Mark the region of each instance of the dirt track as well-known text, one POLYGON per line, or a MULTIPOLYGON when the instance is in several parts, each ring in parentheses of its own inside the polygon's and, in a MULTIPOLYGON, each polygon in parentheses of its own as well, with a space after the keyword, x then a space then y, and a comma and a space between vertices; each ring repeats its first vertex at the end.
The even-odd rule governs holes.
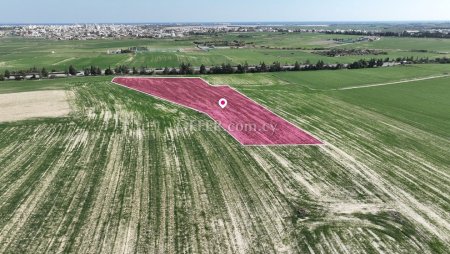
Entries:
POLYGON ((342 88, 336 89, 333 90, 348 90, 364 88, 368 88, 373 87, 390 85, 406 83, 421 81, 433 79, 441 78, 450 76, 450 75, 445 74, 447 75, 439 75, 427 77, 410 79, 406 80, 402 80, 400 81, 383 83, 366 85, 356 86, 342 88))

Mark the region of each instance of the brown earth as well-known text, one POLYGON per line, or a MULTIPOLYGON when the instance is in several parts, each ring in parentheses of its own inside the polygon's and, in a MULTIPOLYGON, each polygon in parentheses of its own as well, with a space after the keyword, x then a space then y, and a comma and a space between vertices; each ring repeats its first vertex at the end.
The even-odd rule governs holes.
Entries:
POLYGON ((68 102, 68 95, 66 91, 56 90, 54 91, 40 91, 16 93, 4 94, 0 94, 0 122, 9 122, 30 119, 30 118, 53 117, 62 117, 68 115, 70 111, 70 106, 68 102))

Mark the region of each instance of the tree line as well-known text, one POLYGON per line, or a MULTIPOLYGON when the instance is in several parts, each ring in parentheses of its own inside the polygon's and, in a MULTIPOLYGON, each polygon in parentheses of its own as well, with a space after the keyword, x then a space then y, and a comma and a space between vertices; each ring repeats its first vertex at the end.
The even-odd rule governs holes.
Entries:
POLYGON ((207 67, 203 64, 198 68, 193 67, 190 63, 183 63, 177 68, 171 68, 167 67, 157 70, 142 66, 140 67, 131 67, 124 65, 120 65, 113 68, 110 66, 103 71, 99 66, 91 66, 80 71, 71 65, 64 71, 57 71, 53 69, 49 72, 46 68, 38 69, 34 67, 27 70, 12 71, 6 70, 0 74, 0 82, 13 76, 15 80, 21 80, 26 78, 27 75, 29 79, 46 78, 56 78, 56 74, 63 74, 67 76, 76 76, 82 74, 81 76, 122 75, 157 75, 166 75, 225 74, 259 73, 268 72, 297 71, 310 71, 348 69, 376 68, 384 66, 385 63, 409 64, 426 64, 431 63, 450 64, 450 58, 445 57, 432 59, 426 57, 422 58, 414 57, 400 57, 392 59, 388 57, 386 58, 380 58, 362 59, 351 63, 345 64, 338 63, 334 64, 327 64, 321 60, 316 63, 311 63, 307 61, 303 63, 296 62, 291 65, 283 65, 279 62, 274 62, 270 65, 263 62, 257 65, 249 65, 247 62, 233 66, 229 63, 207 67))

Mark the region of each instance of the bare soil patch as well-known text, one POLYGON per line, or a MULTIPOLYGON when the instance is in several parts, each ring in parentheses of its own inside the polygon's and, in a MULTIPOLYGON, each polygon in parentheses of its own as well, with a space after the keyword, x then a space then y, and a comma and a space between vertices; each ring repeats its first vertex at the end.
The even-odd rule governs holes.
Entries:
POLYGON ((68 115, 70 111, 70 106, 68 102, 68 91, 54 90, 52 91, 44 91, 26 92, 18 93, 0 94, 0 122, 9 122, 30 119, 30 118, 53 117, 62 117, 68 115))

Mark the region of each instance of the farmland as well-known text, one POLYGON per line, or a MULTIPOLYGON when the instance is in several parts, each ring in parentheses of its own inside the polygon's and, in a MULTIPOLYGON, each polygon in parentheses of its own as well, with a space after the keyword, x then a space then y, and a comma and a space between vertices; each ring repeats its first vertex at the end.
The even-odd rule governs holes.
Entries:
MULTIPOLYGON (((450 149, 448 108, 450 99, 450 79, 446 77, 374 87, 340 90, 345 88, 443 75, 449 72, 448 65, 415 65, 379 69, 202 76, 211 83, 218 85, 227 84, 325 142, 324 146, 260 147, 244 147, 219 127, 206 130, 187 127, 191 121, 213 123, 211 119, 200 113, 112 84, 109 77, 32 81, 12 81, 0 83, 0 94, 51 90, 64 91, 69 94, 71 112, 64 117, 32 119, 0 123, 0 253, 49 253, 60 252, 101 253, 110 252, 143 253, 377 253, 447 253, 450 246, 450 191, 450 149)), ((175 49, 185 42, 173 42, 175 49)), ((295 42, 286 39, 283 43, 290 45, 295 42)), ((272 43, 262 35, 267 44, 272 43)))
POLYGON ((23 120, 31 118, 58 117, 66 116, 71 111, 68 102, 69 93, 62 91, 49 91, 39 91, 16 93, 12 93, 0 94, 0 107, 2 110, 0 113, 0 121, 5 122, 9 122, 23 120))
POLYGON ((194 36, 181 39, 144 39, 134 40, 128 39, 114 40, 74 41, 55 41, 37 39, 0 38, 0 71, 27 69, 34 67, 61 70, 65 70, 71 65, 75 66, 79 71, 92 65, 106 68, 110 66, 125 65, 138 67, 145 66, 154 68, 177 67, 183 62, 198 66, 202 64, 210 66, 228 63, 235 65, 247 63, 253 65, 263 62, 268 64, 278 61, 283 64, 292 64, 297 61, 314 63, 320 60, 330 64, 339 63, 350 63, 359 59, 382 58, 388 57, 391 59, 407 57, 424 58, 450 57, 450 47, 449 40, 404 38, 384 38, 380 41, 349 43, 340 44, 332 39, 341 39, 345 40, 358 38, 358 36, 317 34, 313 33, 290 34, 274 33, 251 33, 247 34, 222 34, 215 36, 194 36), (380 49, 387 54, 383 55, 351 55, 339 57, 329 57, 316 54, 318 49, 331 49, 334 48, 347 48, 380 49), (241 48, 219 47, 205 51, 197 48, 195 43, 204 41, 239 41, 247 44, 241 48), (107 54, 108 51, 127 48, 130 47, 147 47, 149 52, 121 54, 107 54))
POLYGON ((203 80, 199 78, 133 78, 119 77, 113 79, 113 83, 174 103, 197 111, 205 114, 215 120, 219 125, 239 142, 244 145, 318 145, 322 144, 320 141, 258 104, 228 86, 211 86, 203 80), (219 102, 223 103, 224 107, 222 109, 219 102))

